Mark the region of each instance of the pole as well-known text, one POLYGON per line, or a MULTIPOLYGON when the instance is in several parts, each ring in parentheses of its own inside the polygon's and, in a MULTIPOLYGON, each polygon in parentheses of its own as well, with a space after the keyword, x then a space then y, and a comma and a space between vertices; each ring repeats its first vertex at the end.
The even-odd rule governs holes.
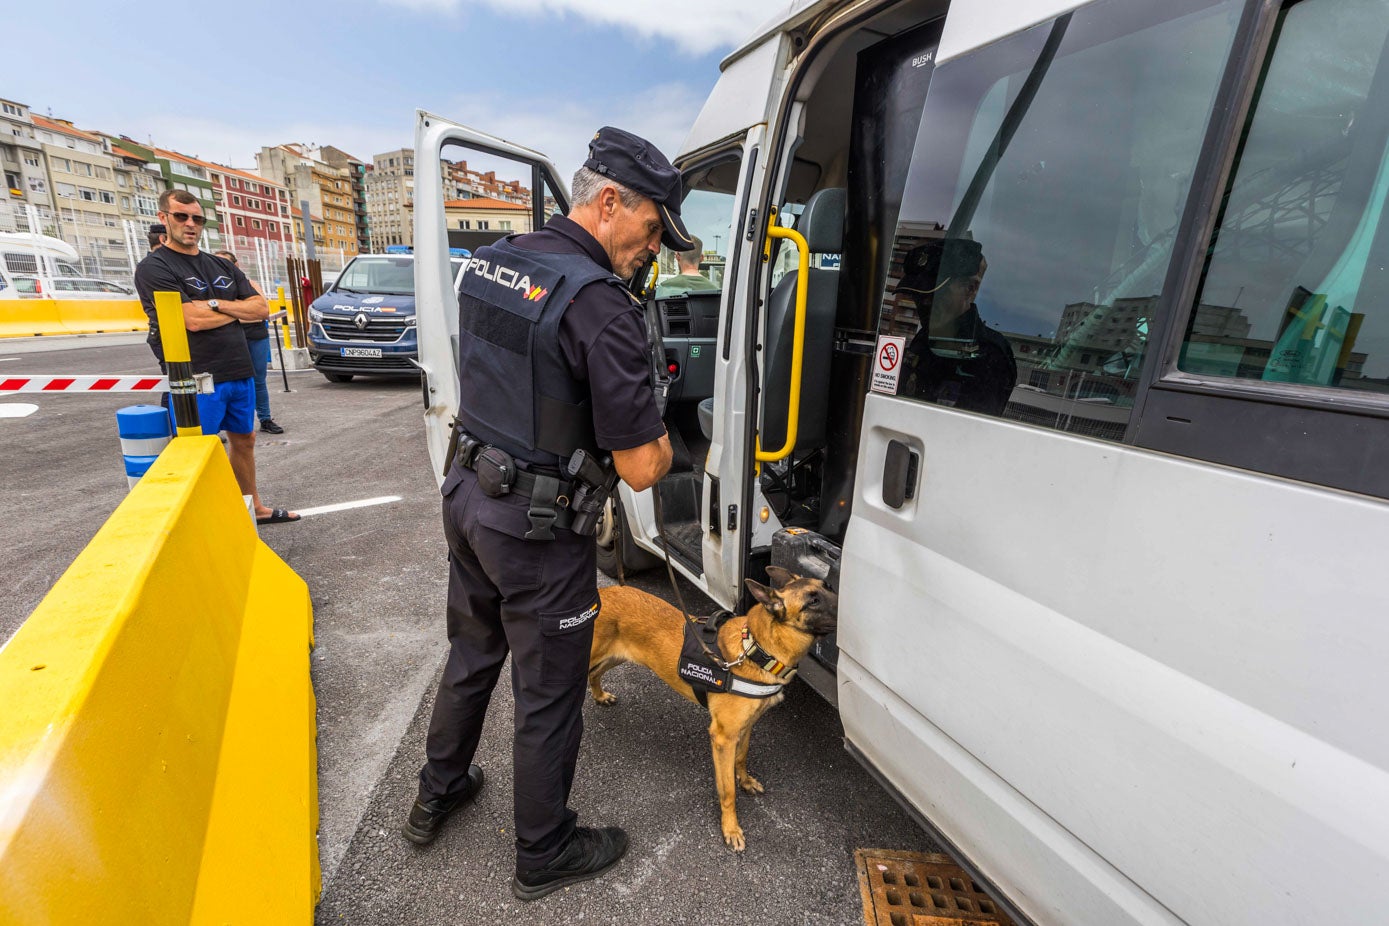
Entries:
POLYGON ((169 380, 170 397, 176 424, 176 435, 180 437, 201 435, 202 431, 197 401, 197 388, 193 375, 180 293, 175 292, 155 292, 154 296, 164 358, 169 380))
POLYGON ((310 209, 310 203, 308 199, 302 199, 300 203, 303 221, 304 241, 307 259, 312 260, 317 259, 316 246, 312 232, 312 225, 310 209))
MULTIPOLYGON (((283 342, 280 334, 279 319, 274 320, 274 337, 279 358, 279 364, 282 374, 285 394, 291 392, 287 375, 287 369, 285 364, 283 342)), ((285 295, 283 286, 277 286, 277 302, 278 308, 276 315, 285 309, 285 295)))

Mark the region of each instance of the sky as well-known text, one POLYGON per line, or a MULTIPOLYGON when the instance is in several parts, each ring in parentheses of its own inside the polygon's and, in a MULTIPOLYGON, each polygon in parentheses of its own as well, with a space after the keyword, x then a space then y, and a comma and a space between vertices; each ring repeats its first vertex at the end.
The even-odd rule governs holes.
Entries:
POLYGON ((414 111, 419 108, 541 151, 554 160, 566 182, 585 156, 587 140, 600 125, 613 124, 649 138, 672 158, 718 77, 720 60, 789 3, 785 0, 708 0, 686 7, 630 0, 304 0, 218 4, 154 2, 114 8, 109 2, 17 0, 7 6, 0 62, 0 96, 26 104, 37 114, 69 119, 81 128, 123 135, 235 167, 253 168, 259 147, 294 142, 337 146, 360 159, 413 144, 414 111))

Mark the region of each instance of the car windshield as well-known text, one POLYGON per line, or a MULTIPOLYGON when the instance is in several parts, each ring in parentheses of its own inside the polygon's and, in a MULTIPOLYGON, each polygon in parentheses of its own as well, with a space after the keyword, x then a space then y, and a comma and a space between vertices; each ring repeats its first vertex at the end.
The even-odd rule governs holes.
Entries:
POLYGON ((413 258, 371 256, 355 258, 343 272, 335 284, 335 289, 355 292, 388 295, 414 295, 413 258))

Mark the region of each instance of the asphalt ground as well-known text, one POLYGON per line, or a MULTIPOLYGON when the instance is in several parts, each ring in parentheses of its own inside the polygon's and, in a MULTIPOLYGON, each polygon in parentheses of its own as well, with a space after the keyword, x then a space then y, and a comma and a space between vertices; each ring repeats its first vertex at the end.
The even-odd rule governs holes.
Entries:
MULTIPOLYGON (((748 766, 767 788, 763 796, 740 795, 738 807, 749 848, 736 854, 722 845, 705 715, 637 665, 615 669, 604 680, 620 701, 612 707, 585 706, 586 730, 571 802, 585 823, 623 825, 632 837, 628 855, 611 874, 525 905, 511 897, 511 694, 502 674, 477 757, 489 777, 478 799, 448 822, 435 844, 419 848, 398 835, 414 793, 434 691, 446 652, 443 619, 447 569, 437 493, 422 439, 418 383, 365 377, 335 386, 313 372, 291 373, 289 395, 272 371, 271 405, 286 434, 258 436, 259 489, 267 505, 304 508, 396 495, 401 501, 306 517, 301 523, 263 526, 260 536, 310 584, 317 642, 311 666, 318 705, 320 830, 323 894, 315 922, 360 924, 587 923, 853 924, 864 921, 852 856, 857 847, 937 852, 937 847, 844 751, 836 712, 801 682, 759 723, 753 735, 748 766)), ((0 418, 0 572, 10 592, 0 599, 0 641, 8 639, 127 492, 113 413, 135 396, 0 396, 0 406, 29 403, 40 407, 26 418, 0 418)), ((0 341, 0 373, 148 373, 154 362, 139 337, 0 341)), ((670 595, 663 571, 632 577, 632 583, 664 597, 670 595)))

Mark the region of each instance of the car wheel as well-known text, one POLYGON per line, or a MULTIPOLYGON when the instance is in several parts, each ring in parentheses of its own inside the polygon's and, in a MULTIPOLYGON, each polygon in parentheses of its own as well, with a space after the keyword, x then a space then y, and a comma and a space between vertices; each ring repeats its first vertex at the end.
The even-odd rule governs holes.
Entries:
POLYGON ((347 374, 321 371, 328 381, 334 383, 346 383, 353 380, 353 374, 347 374))
POLYGON ((614 494, 605 505, 595 533, 598 568, 609 577, 619 578, 619 561, 622 573, 629 575, 653 568, 664 561, 638 546, 629 538, 630 530, 618 496, 614 494))

